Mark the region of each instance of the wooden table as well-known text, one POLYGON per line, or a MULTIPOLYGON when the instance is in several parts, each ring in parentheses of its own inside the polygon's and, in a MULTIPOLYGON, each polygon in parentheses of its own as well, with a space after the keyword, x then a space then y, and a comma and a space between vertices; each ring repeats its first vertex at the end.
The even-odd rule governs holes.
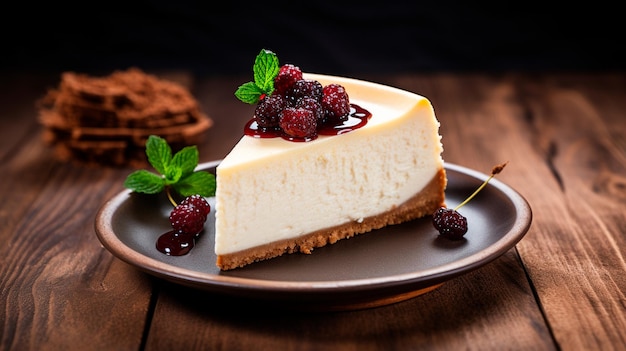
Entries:
MULTIPOLYGON (((0 81, 0 222, 0 349, 7 350, 353 350, 518 350, 623 350, 626 344, 626 141, 626 74, 511 73, 489 74, 423 74, 357 77, 403 88, 429 97, 441 122, 446 161, 488 173, 493 165, 508 159, 510 165, 497 177, 526 197, 533 210, 533 224, 524 238, 512 249, 486 266, 450 280, 431 292, 403 302, 371 309, 324 313, 287 312, 248 305, 235 311, 239 301, 161 281, 116 258, 102 246, 94 232, 94 215, 106 200, 123 190, 122 182, 130 170, 60 163, 42 141, 35 101, 59 82, 60 74, 23 73, 3 76, 0 81)), ((240 137, 243 124, 253 110, 232 97, 236 87, 250 77, 200 77, 184 72, 155 72, 160 76, 185 84, 215 122, 200 150, 201 162, 222 158, 240 137)))

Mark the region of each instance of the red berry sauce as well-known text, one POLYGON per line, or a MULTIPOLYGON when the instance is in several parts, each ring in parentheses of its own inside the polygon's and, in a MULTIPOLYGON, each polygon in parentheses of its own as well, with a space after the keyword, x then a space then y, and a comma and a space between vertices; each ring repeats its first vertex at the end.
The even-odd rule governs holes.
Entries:
POLYGON ((366 125, 369 120, 372 116, 370 112, 359 106, 354 104, 350 104, 350 112, 347 119, 336 125, 330 124, 324 124, 318 128, 318 134, 323 135, 337 135, 349 132, 360 128, 366 125))
POLYGON ((260 128, 253 117, 244 127, 244 134, 250 136, 260 138, 273 138, 280 137, 288 141, 301 142, 306 142, 316 139, 318 135, 338 135, 352 131, 362 127, 366 125, 372 115, 369 111, 355 104, 350 104, 350 112, 347 119, 336 124, 324 124, 318 127, 317 134, 309 137, 303 138, 294 137, 286 134, 278 127, 274 129, 270 128, 260 128))
POLYGON ((161 235, 157 240, 156 244, 156 248, 161 252, 167 255, 174 256, 179 256, 186 255, 194 247, 196 235, 184 233, 172 230, 161 235))

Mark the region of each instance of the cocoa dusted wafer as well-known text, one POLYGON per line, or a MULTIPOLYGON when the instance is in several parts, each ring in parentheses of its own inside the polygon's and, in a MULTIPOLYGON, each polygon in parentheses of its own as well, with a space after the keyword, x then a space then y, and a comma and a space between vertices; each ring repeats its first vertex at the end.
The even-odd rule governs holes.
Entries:
POLYGON ((43 135, 44 141, 53 146, 57 157, 62 160, 75 160, 83 163, 114 166, 142 166, 146 165, 145 154, 145 142, 150 135, 157 135, 167 140, 173 149, 201 143, 206 132, 212 125, 213 121, 201 111, 196 100, 183 86, 145 73, 136 67, 123 71, 116 71, 107 76, 97 77, 71 72, 62 73, 59 87, 50 90, 39 102, 39 121, 45 128, 43 135))

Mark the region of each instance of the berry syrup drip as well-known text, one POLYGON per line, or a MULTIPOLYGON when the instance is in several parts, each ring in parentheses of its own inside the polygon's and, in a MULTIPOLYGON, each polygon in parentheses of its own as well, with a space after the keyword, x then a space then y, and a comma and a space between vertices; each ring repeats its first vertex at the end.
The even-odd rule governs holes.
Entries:
POLYGON ((203 231, 207 216, 211 212, 211 207, 205 198, 198 194, 194 194, 186 197, 178 204, 174 208, 170 213, 169 218, 172 230, 160 235, 156 243, 156 248, 161 252, 167 255, 174 256, 181 256, 187 254, 195 246, 195 241, 203 231))
POLYGON ((341 121, 337 124, 325 124, 321 125, 318 129, 318 134, 323 135, 337 135, 349 132, 360 128, 366 125, 369 120, 372 116, 370 112, 359 106, 354 104, 350 104, 350 112, 347 119, 345 121, 341 121))
POLYGON ((156 244, 156 248, 161 252, 167 255, 172 256, 179 256, 186 255, 194 247, 196 235, 192 234, 188 234, 172 230, 161 235, 157 240, 156 244))
POLYGON ((339 123, 333 124, 328 123, 318 126, 317 134, 304 138, 294 137, 286 134, 278 127, 274 129, 266 128, 260 128, 253 117, 244 127, 244 134, 250 136, 260 138, 273 138, 280 137, 288 141, 301 142, 306 142, 316 139, 318 135, 326 135, 330 136, 343 134, 362 127, 366 125, 372 115, 370 112, 355 104, 350 104, 350 112, 347 119, 337 122, 339 123))

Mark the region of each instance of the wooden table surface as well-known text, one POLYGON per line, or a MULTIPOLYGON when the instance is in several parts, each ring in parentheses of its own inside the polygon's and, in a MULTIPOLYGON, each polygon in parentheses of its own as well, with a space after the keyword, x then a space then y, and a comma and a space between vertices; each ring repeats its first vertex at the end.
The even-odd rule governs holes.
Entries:
MULTIPOLYGON (((101 245, 94 231, 94 216, 105 201, 121 191, 129 169, 84 166, 59 162, 42 140, 35 101, 59 82, 60 74, 23 73, 0 77, 0 316, 0 349, 7 350, 453 350, 624 350, 626 338, 626 73, 510 73, 495 74, 453 73, 363 76, 357 77, 398 87, 429 97, 441 122, 445 160, 489 174, 492 166, 507 159, 510 165, 497 177, 528 199, 534 215, 530 230, 516 246, 491 263, 449 281, 429 293, 388 306, 353 311, 310 313, 267 309, 226 297, 179 286, 148 275, 112 255, 101 245)), ((234 89, 250 77, 200 77, 184 72, 152 72, 187 86, 214 123, 200 149, 201 163, 222 158, 241 136, 242 126, 253 110, 233 97, 234 89)))

